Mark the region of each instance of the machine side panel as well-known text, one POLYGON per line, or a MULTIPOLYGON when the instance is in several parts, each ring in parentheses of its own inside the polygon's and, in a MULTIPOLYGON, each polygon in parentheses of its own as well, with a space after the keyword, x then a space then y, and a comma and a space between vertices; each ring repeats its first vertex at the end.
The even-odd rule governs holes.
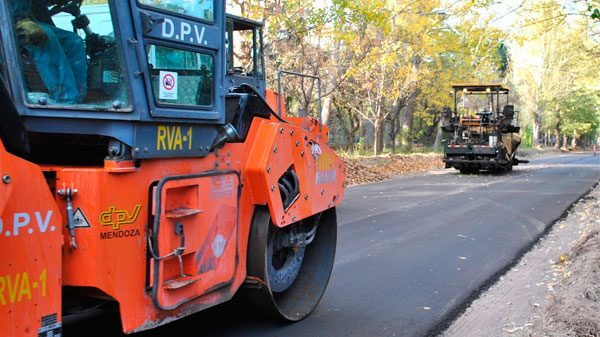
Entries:
POLYGON ((3 336, 54 336, 61 333, 61 297, 62 275, 61 255, 62 235, 62 219, 40 167, 8 153, 0 142, 0 169, 3 181, 0 185, 0 329, 3 336))
MULTIPOLYGON (((239 172, 241 163, 240 153, 244 153, 243 144, 227 144, 223 152, 233 154, 223 156, 224 162, 216 165, 217 159, 212 155, 207 158, 143 160, 139 167, 130 171, 112 172, 104 168, 64 167, 45 168, 56 171, 57 185, 74 186, 78 191, 72 202, 76 217, 75 237, 77 250, 66 244, 63 250, 64 285, 84 290, 95 288, 118 302, 124 333, 149 329, 215 305, 230 299, 245 279, 245 252, 250 220, 254 209, 247 193, 238 194, 238 175, 227 172, 239 172), (161 194, 160 231, 158 250, 150 251, 149 246, 155 229, 156 201, 159 196, 157 184, 165 178, 228 171, 222 174, 210 175, 202 178, 176 179, 165 184, 161 194), (177 222, 183 224, 184 245, 183 262, 185 277, 178 277, 180 270, 178 258, 174 256, 161 260, 159 284, 155 282, 155 266, 152 252, 163 257, 179 247, 182 237, 175 232, 177 222), (153 288, 159 286, 158 298, 161 309, 153 300, 153 288), (239 210, 239 220, 235 219, 239 210), (172 310, 163 310, 172 306, 172 310)), ((62 212, 67 208, 62 198, 57 202, 62 212)), ((65 231, 65 242, 69 242, 69 233, 65 231)), ((97 296, 98 292, 93 290, 89 296, 97 296)))

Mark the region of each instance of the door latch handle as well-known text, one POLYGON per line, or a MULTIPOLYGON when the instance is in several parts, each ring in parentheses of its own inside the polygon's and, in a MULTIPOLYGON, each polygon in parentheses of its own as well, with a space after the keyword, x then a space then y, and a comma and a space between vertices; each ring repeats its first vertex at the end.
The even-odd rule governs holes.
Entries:
POLYGON ((67 207, 66 211, 67 215, 67 225, 69 230, 69 234, 71 238, 71 245, 73 249, 77 249, 75 237, 74 215, 73 213, 72 198, 78 193, 77 189, 72 188, 65 188, 63 185, 63 189, 58 190, 56 193, 64 199, 66 199, 67 207))
POLYGON ((185 244, 184 225, 180 222, 176 222, 174 226, 174 230, 176 235, 180 236, 180 247, 175 250, 175 254, 177 257, 179 261, 180 267, 180 273, 181 277, 185 277, 187 276, 184 272, 183 263, 181 255, 182 255, 185 249, 185 244))

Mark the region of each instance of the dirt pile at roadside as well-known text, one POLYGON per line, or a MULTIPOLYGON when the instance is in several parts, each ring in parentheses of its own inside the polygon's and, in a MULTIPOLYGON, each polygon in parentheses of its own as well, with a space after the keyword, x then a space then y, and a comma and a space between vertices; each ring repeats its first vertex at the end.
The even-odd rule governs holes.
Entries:
POLYGON ((581 235, 568 253, 560 256, 560 263, 552 266, 557 276, 557 283, 554 287, 554 292, 551 303, 543 310, 540 316, 533 324, 530 336, 550 335, 555 336, 600 336, 600 194, 597 187, 595 193, 589 196, 583 203, 587 206, 578 214, 574 214, 582 227, 581 235))
POLYGON ((441 168, 444 168, 443 155, 439 154, 388 154, 378 156, 351 158, 341 157, 347 168, 347 177, 346 181, 348 186, 371 182, 380 181, 388 179, 395 175, 399 175, 441 168))

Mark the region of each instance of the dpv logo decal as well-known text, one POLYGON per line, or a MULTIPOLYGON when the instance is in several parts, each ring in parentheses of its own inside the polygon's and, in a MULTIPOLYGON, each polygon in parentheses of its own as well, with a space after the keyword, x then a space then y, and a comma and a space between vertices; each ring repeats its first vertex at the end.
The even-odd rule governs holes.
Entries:
POLYGON ((142 206, 141 204, 136 204, 132 214, 125 210, 116 210, 116 207, 112 206, 109 207, 109 210, 100 214, 100 224, 104 226, 112 226, 112 230, 119 230, 121 225, 124 225, 134 223, 137 219, 142 206))

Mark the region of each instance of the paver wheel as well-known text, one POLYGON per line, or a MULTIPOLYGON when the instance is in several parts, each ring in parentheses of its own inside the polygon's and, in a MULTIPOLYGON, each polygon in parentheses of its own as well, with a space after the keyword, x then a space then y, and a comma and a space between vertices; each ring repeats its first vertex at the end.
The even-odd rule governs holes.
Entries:
POLYGON ((474 174, 478 173, 479 170, 476 168, 461 168, 460 171, 461 174, 474 174))

